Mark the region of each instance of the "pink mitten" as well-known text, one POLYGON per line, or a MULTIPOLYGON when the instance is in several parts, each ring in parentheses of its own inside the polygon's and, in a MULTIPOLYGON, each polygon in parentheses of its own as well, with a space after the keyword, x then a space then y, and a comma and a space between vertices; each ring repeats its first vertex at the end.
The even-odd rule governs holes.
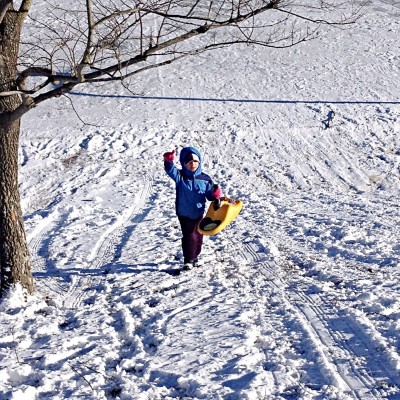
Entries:
POLYGON ((213 197, 216 199, 220 199, 222 196, 222 191, 218 186, 212 193, 213 197))
POLYGON ((172 162, 174 159, 175 150, 172 150, 174 151, 164 153, 163 158, 164 156, 164 160, 168 162, 172 162))

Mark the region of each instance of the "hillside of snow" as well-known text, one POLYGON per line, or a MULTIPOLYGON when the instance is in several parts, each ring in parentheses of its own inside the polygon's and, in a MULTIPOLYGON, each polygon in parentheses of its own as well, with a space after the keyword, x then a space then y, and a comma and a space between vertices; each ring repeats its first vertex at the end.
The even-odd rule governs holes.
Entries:
POLYGON ((400 190, 400 5, 397 0, 376 0, 367 4, 365 16, 351 29, 329 29, 317 39, 286 50, 234 47, 200 55, 142 75, 134 87, 135 95, 119 86, 78 87, 72 95, 43 104, 24 118, 20 151, 20 188, 37 292, 27 299, 18 288, 0 303, 0 400, 63 399, 139 400, 184 399, 230 400, 311 399, 400 399, 400 190), (202 256, 204 266, 175 275, 170 272, 181 265, 180 232, 174 210, 174 184, 163 171, 163 152, 195 145, 204 156, 203 170, 219 183, 225 196, 243 200, 244 206, 237 219, 220 234, 205 238, 202 256))

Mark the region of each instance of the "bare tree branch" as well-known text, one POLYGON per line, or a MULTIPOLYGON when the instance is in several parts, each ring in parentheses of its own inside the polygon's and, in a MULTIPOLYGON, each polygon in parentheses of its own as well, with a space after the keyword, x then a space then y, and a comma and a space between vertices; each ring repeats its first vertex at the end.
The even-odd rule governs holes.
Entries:
POLYGON ((8 10, 12 4, 14 2, 11 0, 0 0, 0 24, 1 24, 8 10))
POLYGON ((94 26, 95 26, 93 13, 92 8, 92 0, 86 0, 87 20, 88 25, 88 29, 87 40, 85 50, 81 60, 78 65, 76 69, 76 74, 79 81, 83 82, 83 77, 82 72, 86 66, 90 64, 90 57, 93 50, 94 32, 94 26))
POLYGON ((348 10, 350 4, 337 0, 312 0, 299 4, 291 0, 215 0, 190 2, 185 0, 156 0, 144 3, 136 2, 131 7, 121 0, 104 3, 94 3, 90 0, 86 0, 86 6, 82 9, 77 5, 68 9, 55 6, 49 11, 55 23, 51 25, 33 16, 30 21, 42 28, 36 37, 23 43, 39 55, 34 63, 21 70, 16 81, 19 93, 23 96, 23 103, 19 108, 18 115, 48 99, 67 93, 80 83, 122 81, 146 71, 164 66, 203 52, 232 45, 252 45, 275 48, 287 48, 313 38, 321 25, 344 26, 355 22, 360 13, 358 9, 338 19, 326 18, 339 7, 348 10), (83 13, 87 14, 85 27, 79 22, 83 13), (197 37, 205 37, 200 41, 197 37))

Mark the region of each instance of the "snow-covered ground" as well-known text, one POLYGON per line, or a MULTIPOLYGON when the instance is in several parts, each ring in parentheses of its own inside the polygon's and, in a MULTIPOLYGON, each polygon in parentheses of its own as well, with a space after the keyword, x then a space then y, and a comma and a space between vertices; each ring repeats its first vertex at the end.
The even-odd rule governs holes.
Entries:
POLYGON ((330 30, 318 39, 287 50, 232 48, 210 53, 143 75, 134 90, 145 96, 137 99, 120 87, 80 88, 71 97, 77 115, 66 97, 42 105, 23 120, 20 186, 37 291, 28 301, 18 289, 0 304, 0 399, 135 399, 142 400, 175 399, 249 400, 272 399, 400 399, 400 221, 399 200, 400 174, 400 6, 398 0, 375 0, 366 6, 366 16, 349 30, 330 30), (180 233, 174 211, 174 184, 163 172, 162 153, 188 145, 199 147, 205 158, 204 170, 219 182, 226 196, 243 199, 244 207, 238 218, 222 233, 205 239, 203 254, 205 266, 175 276, 165 272, 180 265, 180 233))

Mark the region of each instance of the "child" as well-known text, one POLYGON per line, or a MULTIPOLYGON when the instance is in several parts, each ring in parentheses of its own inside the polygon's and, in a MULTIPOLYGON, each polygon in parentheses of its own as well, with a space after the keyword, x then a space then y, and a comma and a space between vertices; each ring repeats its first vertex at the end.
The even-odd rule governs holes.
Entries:
POLYGON ((197 227, 204 215, 206 200, 212 201, 221 197, 222 193, 221 189, 217 187, 215 188, 210 177, 202 172, 202 159, 198 150, 193 147, 187 147, 182 149, 180 156, 180 162, 182 169, 178 169, 173 165, 175 150, 164 154, 164 167, 167 174, 175 181, 176 187, 176 211, 180 224, 182 232, 182 247, 184 259, 184 268, 187 269, 199 265, 198 258, 202 248, 203 239, 203 235, 197 231, 197 227))

